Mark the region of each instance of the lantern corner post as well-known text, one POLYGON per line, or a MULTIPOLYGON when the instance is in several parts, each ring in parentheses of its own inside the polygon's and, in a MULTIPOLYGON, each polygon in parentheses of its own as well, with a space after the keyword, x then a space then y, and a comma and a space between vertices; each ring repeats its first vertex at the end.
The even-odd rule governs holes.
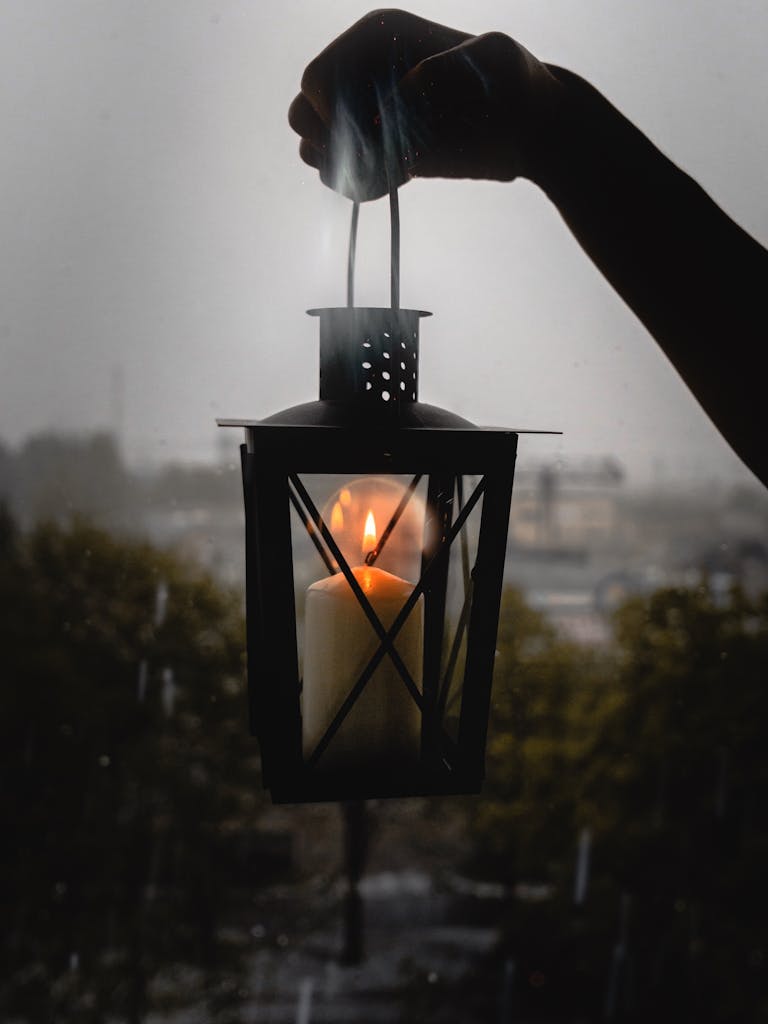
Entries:
POLYGON ((288 487, 288 476, 279 459, 255 449, 253 428, 248 430, 248 442, 241 447, 245 516, 247 655, 248 699, 251 731, 257 738, 261 749, 263 785, 276 797, 275 787, 290 792, 303 771, 301 744, 300 683, 299 678, 288 487))
MULTIPOLYGON (((439 682, 445 626, 446 600, 449 566, 448 549, 442 553, 429 584, 425 588, 423 679, 423 699, 421 745, 422 762, 427 771, 440 763, 442 748, 439 715, 439 682)), ((441 552, 452 523, 453 499, 455 476, 446 470, 429 473, 427 500, 428 531, 431 535, 422 554, 422 576, 431 561, 441 552)))
POLYGON ((459 722, 458 747, 461 773, 471 791, 480 791, 484 777, 485 754, 507 543, 517 444, 517 434, 509 434, 504 447, 508 449, 504 463, 486 471, 476 562, 472 572, 473 596, 469 619, 465 673, 459 722))

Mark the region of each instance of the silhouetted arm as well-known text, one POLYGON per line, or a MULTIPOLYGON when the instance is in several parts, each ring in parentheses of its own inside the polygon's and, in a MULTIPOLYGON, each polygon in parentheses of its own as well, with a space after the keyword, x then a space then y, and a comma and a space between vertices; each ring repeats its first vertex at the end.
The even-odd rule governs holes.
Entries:
POLYGON ((709 416, 743 461, 768 487, 768 457, 764 445, 766 400, 761 347, 768 335, 768 254, 595 89, 570 71, 544 64, 508 36, 498 33, 475 36, 394 9, 371 12, 336 39, 308 66, 288 116, 302 140, 300 154, 330 186, 357 200, 372 199, 415 176, 486 178, 505 181, 524 176, 543 188, 585 251, 651 333, 709 416))
POLYGON ((699 185, 670 161, 589 84, 567 70, 549 68, 562 87, 560 100, 550 112, 551 125, 528 175, 545 190, 588 255, 648 329, 725 438, 756 475, 768 486, 768 455, 765 444, 767 381, 762 369, 763 347, 768 339, 768 252, 721 211, 699 185))

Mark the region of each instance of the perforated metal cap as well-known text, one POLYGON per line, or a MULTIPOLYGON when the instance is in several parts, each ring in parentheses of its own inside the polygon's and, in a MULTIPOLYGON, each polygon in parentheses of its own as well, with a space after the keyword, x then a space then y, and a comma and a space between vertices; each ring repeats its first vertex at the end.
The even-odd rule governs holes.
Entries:
POLYGON ((430 314, 424 311, 373 307, 337 307, 309 310, 310 315, 318 316, 320 321, 320 399, 376 406, 412 403, 418 400, 419 319, 430 314))

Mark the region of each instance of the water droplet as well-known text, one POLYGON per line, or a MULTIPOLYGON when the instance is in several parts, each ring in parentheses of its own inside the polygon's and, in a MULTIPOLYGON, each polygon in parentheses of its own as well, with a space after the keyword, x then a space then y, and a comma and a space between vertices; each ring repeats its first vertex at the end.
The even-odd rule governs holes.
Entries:
POLYGON ((157 585, 155 595, 154 624, 157 627, 162 626, 166 617, 169 592, 167 583, 163 580, 160 580, 157 585))
POLYGON ((142 659, 138 667, 137 690, 137 699, 139 703, 143 703, 145 699, 146 695, 148 680, 148 664, 146 659, 142 659))
POLYGON ((174 673, 172 668, 166 666, 162 673, 162 690, 161 697, 163 709, 166 717, 171 717, 174 712, 176 697, 176 687, 174 673))

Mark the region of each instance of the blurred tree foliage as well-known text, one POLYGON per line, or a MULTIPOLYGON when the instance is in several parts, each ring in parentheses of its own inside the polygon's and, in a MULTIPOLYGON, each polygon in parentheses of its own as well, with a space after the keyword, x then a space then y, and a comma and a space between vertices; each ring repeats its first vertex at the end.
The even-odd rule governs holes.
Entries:
POLYGON ((257 750, 246 734, 243 688, 244 626, 239 599, 223 592, 199 572, 144 544, 115 539, 87 525, 41 526, 21 537, 6 513, 0 516, 0 642, 3 652, 0 758, 4 782, 1 799, 4 857, 0 885, 6 1014, 36 1021, 104 1020, 108 1011, 134 1022, 143 1019, 148 981, 161 967, 180 961, 198 965, 208 975, 224 965, 225 952, 217 938, 217 911, 224 906, 237 830, 261 800, 257 750))
MULTIPOLYGON (((748 599, 736 589, 725 598, 703 589, 665 590, 627 602, 615 616, 615 643, 608 651, 588 651, 564 640, 515 590, 506 592, 502 610, 485 794, 479 800, 440 803, 444 813, 467 814, 475 872, 517 888, 509 908, 501 966, 516 985, 508 1003, 523 1020, 753 1022, 768 1017, 765 865, 768 861, 768 598, 748 599), (590 871, 583 902, 573 901, 579 835, 589 835, 590 871)), ((244 628, 239 598, 224 592, 197 570, 143 543, 116 539, 88 525, 46 525, 21 535, 7 513, 0 513, 0 640, 3 649, 0 823, 4 840, 0 892, 4 916, 0 1015, 31 1021, 142 1021, 149 1006, 149 982, 171 964, 195 965, 199 992, 230 994, 235 1020, 240 960, 224 937, 233 917, 233 878, 243 873, 241 834, 262 808, 257 752, 244 727, 244 628)), ((496 989, 484 979, 479 997, 496 1017, 496 989)), ((226 1007, 209 1005, 209 1019, 226 1020, 226 1007)))
POLYGON ((592 738, 596 708, 617 700, 605 685, 606 660, 561 638, 541 614, 529 608, 519 592, 508 588, 502 600, 487 758, 488 779, 484 796, 471 807, 473 834, 481 836, 476 868, 507 884, 522 881, 546 883, 558 880, 559 859, 574 840, 579 802, 583 797, 582 779, 572 768, 585 760, 592 738))
POLYGON ((525 1012, 568 1019, 746 1021, 768 1020, 768 891, 764 879, 768 851, 768 596, 750 601, 736 588, 723 600, 704 587, 689 590, 669 589, 629 600, 615 615, 615 646, 599 657, 564 641, 512 591, 505 595, 489 749, 489 778, 485 794, 471 809, 475 869, 510 883, 529 885, 510 912, 508 946, 519 967, 525 1012), (579 834, 589 829, 591 871, 584 904, 573 903, 579 834), (531 884, 550 897, 533 903, 531 884))

